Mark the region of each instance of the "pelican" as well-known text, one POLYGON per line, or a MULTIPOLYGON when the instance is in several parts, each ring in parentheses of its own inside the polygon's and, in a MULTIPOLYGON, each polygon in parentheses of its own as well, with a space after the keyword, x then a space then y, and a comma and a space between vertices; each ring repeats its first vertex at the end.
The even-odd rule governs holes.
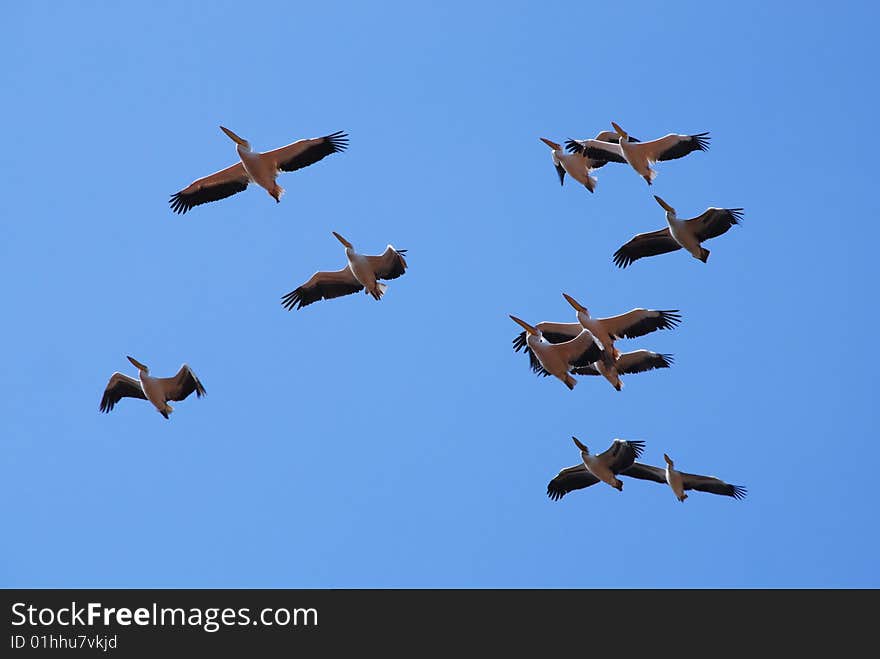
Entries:
POLYGON ((590 192, 594 192, 597 182, 596 178, 591 176, 590 172, 595 166, 589 158, 579 153, 566 153, 559 144, 545 138, 540 138, 551 150, 553 163, 559 176, 560 184, 563 185, 566 173, 579 182, 590 192))
POLYGON ((195 391, 198 398, 206 394, 204 387, 187 364, 182 365, 176 375, 166 378, 157 378, 149 375, 149 368, 129 355, 127 359, 138 369, 138 380, 117 371, 112 374, 105 389, 100 405, 100 412, 109 413, 121 399, 127 397, 143 399, 151 402, 163 417, 167 419, 174 409, 167 401, 182 401, 195 391))
POLYGON ((741 224, 743 208, 709 208, 699 216, 685 220, 678 220, 675 209, 658 196, 654 195, 655 200, 665 209, 668 227, 656 231, 638 234, 616 251, 613 256, 614 263, 621 268, 625 268, 640 258, 662 254, 684 248, 695 258, 706 264, 710 251, 700 244, 706 240, 725 234, 734 225, 741 224))
POLYGON ((664 452, 665 469, 645 464, 635 463, 624 475, 640 479, 653 481, 669 485, 677 499, 681 502, 688 498, 686 490, 694 490, 741 499, 747 495, 747 490, 744 486, 731 485, 715 477, 691 474, 676 470, 672 459, 664 452))
POLYGON ((358 292, 363 289, 376 300, 380 299, 387 289, 387 285, 377 281, 381 279, 390 280, 403 276, 407 266, 404 256, 406 249, 397 250, 390 243, 382 255, 370 256, 357 253, 350 242, 334 231, 333 235, 344 245, 348 264, 340 270, 329 272, 318 271, 305 283, 282 297, 282 304, 288 311, 301 308, 322 299, 330 299, 358 292))
POLYGON ((589 366, 580 366, 573 368, 571 372, 577 375, 600 375, 606 378, 618 392, 624 387, 619 375, 637 373, 662 368, 669 368, 673 362, 673 356, 669 354, 662 354, 643 349, 619 354, 611 365, 606 364, 604 360, 598 360, 589 366))
POLYGON ((592 160, 602 160, 629 164, 651 185, 657 173, 649 166, 656 162, 681 158, 695 151, 707 151, 710 139, 708 132, 691 135, 679 134, 670 134, 652 141, 642 142, 631 140, 626 132, 617 123, 611 122, 619 141, 615 143, 602 140, 569 140, 565 145, 570 152, 581 153, 592 160))
POLYGON ((621 315, 605 318, 592 318, 588 309, 582 305, 570 295, 563 293, 564 299, 575 309, 577 319, 580 325, 590 330, 603 345, 606 351, 606 361, 610 366, 619 353, 614 346, 614 340, 624 338, 636 338, 658 330, 674 329, 681 321, 680 310, 651 310, 640 308, 633 309, 621 315))
POLYGON ((576 366, 585 366, 594 362, 601 357, 603 349, 589 330, 583 329, 572 339, 557 343, 551 343, 544 338, 541 330, 512 315, 509 317, 526 330, 527 335, 525 340, 530 350, 531 369, 542 376, 552 375, 558 378, 571 390, 577 383, 576 379, 569 374, 570 369, 576 366))
MULTIPOLYGON (((545 339, 551 343, 557 343, 569 340, 578 335, 583 328, 588 329, 603 346, 603 358, 608 366, 612 365, 619 352, 614 345, 615 340, 623 338, 636 338, 658 330, 674 329, 681 321, 680 310, 654 310, 637 308, 620 315, 606 318, 592 318, 589 310, 568 294, 563 293, 564 298, 576 309, 578 322, 568 323, 558 323, 543 321, 537 324, 545 339)), ((513 341, 514 350, 518 352, 524 348, 530 352, 526 342, 526 332, 521 332, 513 341)))
POLYGON ((591 455, 588 448, 575 437, 571 437, 581 453, 582 463, 574 466, 562 469, 547 485, 547 494, 553 500, 558 500, 571 491, 588 487, 602 481, 622 492, 623 484, 616 475, 624 473, 634 464, 635 459, 639 457, 644 449, 644 441, 615 439, 609 449, 597 455, 591 455))
POLYGON ((193 182, 187 187, 171 196, 170 204, 173 211, 181 215, 198 205, 219 200, 245 190, 251 181, 265 189, 279 203, 284 190, 275 181, 280 171, 295 171, 315 163, 331 154, 344 151, 348 145, 348 136, 342 130, 322 137, 299 140, 280 148, 262 153, 252 151, 250 143, 221 125, 221 130, 235 142, 240 162, 193 182))

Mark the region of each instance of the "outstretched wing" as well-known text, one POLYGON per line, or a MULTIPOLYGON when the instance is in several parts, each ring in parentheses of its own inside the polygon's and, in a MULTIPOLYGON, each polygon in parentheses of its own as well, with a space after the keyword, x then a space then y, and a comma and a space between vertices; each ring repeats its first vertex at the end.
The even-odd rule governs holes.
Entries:
POLYGON ((598 456, 615 474, 619 473, 631 466, 638 457, 640 457, 644 449, 645 442, 641 440, 627 440, 615 439, 611 447, 598 456))
POLYGON ((100 411, 108 414, 122 398, 128 397, 146 400, 146 396, 143 391, 139 381, 131 377, 116 371, 111 376, 105 388, 100 404, 100 411))
POLYGON ((695 151, 707 151, 710 139, 709 132, 692 135, 676 134, 670 134, 655 140, 640 143, 635 147, 650 161, 655 162, 681 158, 695 151))
POLYGON ((594 485, 600 481, 591 473, 587 469, 583 463, 563 469, 548 483, 547 490, 547 495, 553 500, 559 500, 567 493, 578 489, 582 489, 594 485))
POLYGON ((162 386, 165 394, 165 401, 182 401, 195 391, 199 398, 206 394, 206 391, 197 377, 187 364, 183 364, 175 376, 167 378, 162 378, 158 379, 162 386))
POLYGON ((330 299, 358 292, 364 288, 356 279, 348 266, 340 270, 332 272, 317 272, 304 284, 282 297, 282 305, 289 311, 295 308, 299 309, 322 299, 330 299))
POLYGON ((367 256, 366 258, 377 278, 382 279, 389 280, 397 278, 404 274, 407 266, 404 256, 407 250, 397 250, 389 244, 384 253, 378 256, 367 256))
POLYGON ((615 339, 639 337, 658 330, 674 329, 681 321, 679 310, 651 310, 638 308, 617 316, 597 319, 605 331, 615 339))
POLYGON ((616 368, 619 374, 632 374, 662 368, 669 368, 673 362, 673 356, 669 354, 662 354, 646 350, 638 350, 620 354, 616 362, 616 368))
POLYGON ((720 479, 714 477, 692 474, 681 472, 683 484, 685 490, 694 490, 706 492, 718 495, 730 496, 736 499, 741 499, 745 497, 747 493, 747 489, 742 486, 728 484, 720 479))
POLYGON ((715 208, 709 208, 704 213, 697 217, 687 221, 688 226, 691 227, 695 235, 700 242, 719 236, 725 233, 734 225, 741 224, 743 212, 742 208, 729 209, 715 208))
POLYGON ((246 189, 250 180, 241 162, 197 180, 192 183, 187 187, 171 196, 169 201, 171 208, 175 213, 184 214, 194 207, 203 204, 219 200, 233 195, 246 189))
POLYGON ((342 131, 338 131, 322 137, 300 140, 274 150, 263 153, 260 157, 272 162, 276 169, 283 171, 294 171, 311 165, 332 154, 344 151, 348 146, 348 135, 342 131))
POLYGON ((625 268, 640 258, 662 254, 678 250, 682 247, 673 239, 668 228, 646 233, 638 234, 616 251, 613 256, 614 263, 621 268, 625 268))

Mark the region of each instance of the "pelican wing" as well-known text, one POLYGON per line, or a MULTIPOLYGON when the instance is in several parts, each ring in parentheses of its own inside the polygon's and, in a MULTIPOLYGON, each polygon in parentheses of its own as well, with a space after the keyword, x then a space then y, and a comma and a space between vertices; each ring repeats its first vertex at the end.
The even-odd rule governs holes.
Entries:
POLYGON ((548 484, 547 489, 547 495, 553 500, 559 500, 567 493, 578 489, 582 489, 594 485, 600 481, 589 471, 583 463, 581 464, 562 469, 548 484))
POLYGON ((171 196, 169 202, 173 211, 179 214, 184 214, 194 207, 203 204, 219 200, 233 195, 246 189, 250 180, 241 162, 231 166, 195 181, 187 187, 171 196))
POLYGON ((743 209, 741 208, 730 209, 714 208, 709 208, 704 213, 697 217, 687 221, 688 226, 700 242, 719 236, 725 233, 734 225, 740 224, 742 219, 743 209))
POLYGON ((282 297, 282 305, 289 311, 295 308, 299 309, 322 299, 330 299, 358 292, 363 289, 348 266, 340 270, 332 272, 316 272, 306 283, 282 297))
POLYGON ((583 329, 576 338, 569 341, 557 344, 554 347, 564 352, 568 364, 573 368, 587 366, 602 358, 603 351, 593 334, 589 330, 583 329))
POLYGON ((282 171, 294 171, 311 165, 331 154, 344 151, 348 146, 348 135, 341 130, 323 137, 299 140, 295 142, 271 151, 261 154, 261 158, 265 158, 274 164, 275 168, 282 171))
POLYGON ((641 440, 627 440, 615 439, 612 446, 598 456, 612 471, 616 474, 631 466, 638 457, 640 457, 644 449, 645 442, 641 440))
POLYGON ((592 376, 596 376, 600 375, 600 372, 596 366, 596 362, 593 363, 572 368, 570 372, 575 375, 592 376))
POLYGON ((646 350, 638 350, 621 354, 616 362, 616 368, 619 374, 632 374, 662 368, 669 368, 673 362, 673 357, 669 354, 662 354, 646 350))
MULTIPOLYGON (((590 139, 584 140, 574 140, 568 139, 565 144, 566 149, 571 153, 579 153, 586 156, 595 163, 602 162, 602 164, 609 162, 626 163, 621 149, 619 143, 606 142, 601 140, 590 139)), ((594 165, 595 168, 601 165, 594 165)))
POLYGON ((692 135, 670 134, 655 140, 636 144, 633 148, 639 152, 651 162, 664 161, 681 158, 695 151, 707 151, 710 139, 709 132, 692 135))
POLYGON ((617 316, 597 319, 604 329, 615 339, 630 338, 636 338, 658 330, 672 329, 680 323, 681 317, 678 310, 651 310, 638 308, 617 316))
POLYGON ((108 414, 122 398, 129 397, 146 400, 146 396, 138 380, 119 372, 115 372, 111 376, 104 391, 100 404, 100 411, 108 414))
POLYGON ((163 389, 166 401, 182 401, 194 392, 196 393, 199 398, 206 394, 206 391, 197 377, 188 365, 183 364, 175 376, 158 379, 163 389))
POLYGON ((680 249, 682 248, 673 238, 668 228, 646 233, 638 234, 616 251, 613 256, 614 263, 621 268, 625 268, 640 258, 662 254, 680 249))
POLYGON ((715 477, 691 474, 680 471, 682 477, 683 485, 685 490, 694 490, 732 497, 736 499, 741 499, 745 497, 747 492, 746 487, 735 485, 731 485, 715 477))
POLYGON ((620 475, 631 477, 643 480, 649 480, 664 484, 667 484, 665 472, 665 469, 641 463, 634 462, 631 466, 621 471, 620 475))
POLYGON ((397 278, 404 274, 407 266, 404 256, 408 250, 397 250, 389 244, 384 253, 378 256, 367 256, 366 258, 377 278, 382 279, 389 280, 397 278))
POLYGON ((560 185, 564 185, 564 179, 566 174, 566 170, 558 160, 554 157, 554 165, 558 175, 560 183, 560 185))

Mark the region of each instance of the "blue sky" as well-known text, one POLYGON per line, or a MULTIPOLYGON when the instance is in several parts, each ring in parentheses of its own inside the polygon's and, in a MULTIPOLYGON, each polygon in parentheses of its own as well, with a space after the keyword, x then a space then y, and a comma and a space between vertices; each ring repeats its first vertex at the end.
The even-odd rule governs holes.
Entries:
POLYGON ((0 585, 25 587, 879 587, 876 487, 869 469, 878 457, 874 341, 878 227, 874 8, 865 3, 737 3, 722 8, 699 3, 385 3, 380 7, 354 3, 167 3, 109 8, 103 3, 34 3, 8 6, 2 43, 4 229, 0 249, 5 315, 0 383, 0 495, 4 501, 0 585), (573 321, 564 290, 602 316, 642 307, 682 310, 681 328, 619 344, 675 354, 673 369, 627 377, 620 394, 599 378, 583 379, 571 393, 557 380, 535 378, 509 344, 519 329, 509 319, 573 321), (259 188, 177 217, 168 209, 168 195, 236 158, 222 123, 264 150, 341 129, 351 134, 350 151, 278 179, 288 192, 278 206, 259 188), (695 492, 683 505, 659 484, 628 480, 621 494, 602 484, 551 502, 544 493, 550 477, 579 460, 571 435, 600 450, 616 437, 646 440, 645 461, 661 465, 664 450, 685 470, 717 476, 750 489, 744 502, 695 492), (557 179, 542 138, 592 137, 614 120, 640 139, 710 130, 711 150, 659 165, 653 189, 623 165, 601 168, 596 194, 557 179), (279 298, 319 269, 338 269, 345 260, 334 229, 371 254, 391 243, 408 251, 409 270, 378 303, 361 294, 286 313, 279 298), (707 265, 679 252, 616 269, 610 255, 635 233, 664 226, 653 192, 690 218, 710 206, 745 207, 745 224, 712 241, 707 265), (108 416, 97 410, 106 379, 116 370, 134 374, 127 353, 168 375, 187 361, 201 378, 209 396, 178 403, 170 422, 140 401, 124 401, 108 416))

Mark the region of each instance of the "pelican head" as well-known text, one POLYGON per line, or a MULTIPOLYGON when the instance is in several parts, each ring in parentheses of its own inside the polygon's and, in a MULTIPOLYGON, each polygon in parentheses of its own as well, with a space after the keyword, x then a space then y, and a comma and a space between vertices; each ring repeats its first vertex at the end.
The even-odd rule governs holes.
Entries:
POLYGON ((665 209, 669 213, 675 215, 676 212, 674 208, 664 201, 663 199, 656 195, 654 195, 655 200, 657 201, 659 205, 665 209))
POLYGON ((545 138, 540 138, 540 140, 553 150, 556 151, 561 150, 561 146, 559 144, 545 138))
POLYGON ((353 248, 352 244, 335 231, 332 231, 333 235, 347 248, 349 249, 353 249, 353 248))
POLYGON ((127 355, 127 359, 140 371, 147 373, 149 372, 149 368, 132 357, 127 355))
POLYGON ((576 446, 584 453, 589 454, 589 450, 588 447, 581 443, 577 438, 573 436, 572 438, 576 446))
POLYGON ((664 452, 664 459, 668 466, 668 467, 673 468, 674 466, 673 460, 666 454, 664 452))
POLYGON ((250 150, 250 143, 237 135, 232 131, 220 125, 221 130, 231 139, 237 144, 247 150, 250 150))
POLYGON ((577 311, 585 314, 589 317, 589 312, 587 308, 583 306, 572 297, 565 293, 563 293, 563 296, 570 305, 577 311))
POLYGON ((539 330, 535 327, 516 317, 510 314, 511 319, 525 329, 528 334, 535 336, 539 334, 539 330))
POLYGON ((627 141, 629 136, 619 125, 612 121, 611 123, 621 142, 627 141))

